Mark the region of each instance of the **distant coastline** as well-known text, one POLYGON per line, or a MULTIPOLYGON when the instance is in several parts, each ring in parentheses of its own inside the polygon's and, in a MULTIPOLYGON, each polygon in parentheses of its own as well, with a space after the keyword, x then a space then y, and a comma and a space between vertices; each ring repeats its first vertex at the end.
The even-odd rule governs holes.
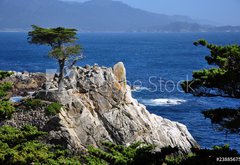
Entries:
MULTIPOLYGON (((170 30, 172 29, 166 30, 130 30, 114 31, 108 30, 104 31, 98 30, 100 31, 95 30, 91 31, 78 29, 78 33, 220 33, 239 33, 240 31, 240 26, 229 26, 229 28, 224 26, 220 26, 218 27, 214 27, 210 29, 202 30, 188 30, 184 29, 170 30), (218 30, 219 29, 221 30, 218 30)), ((26 33, 31 29, 18 29, 20 30, 8 29, 4 30, 0 29, 0 33, 26 33)))

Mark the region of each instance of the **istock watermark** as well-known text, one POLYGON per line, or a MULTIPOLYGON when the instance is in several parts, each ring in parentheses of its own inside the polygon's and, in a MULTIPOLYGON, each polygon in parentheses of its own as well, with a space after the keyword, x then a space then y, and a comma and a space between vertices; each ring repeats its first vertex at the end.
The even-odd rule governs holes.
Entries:
POLYGON ((149 77, 147 83, 145 80, 144 83, 140 80, 136 80, 132 82, 128 81, 127 80, 127 84, 137 91, 136 92, 143 90, 147 90, 149 92, 153 92, 151 93, 158 92, 164 92, 171 93, 176 91, 178 92, 185 93, 185 91, 194 91, 194 89, 190 86, 192 85, 192 81, 189 81, 189 77, 187 74, 185 80, 176 81, 172 80, 167 80, 162 77, 152 76, 149 77), (182 89, 182 85, 180 85, 184 83, 185 87, 185 90, 182 89), (143 85, 143 84, 147 84, 147 87, 143 85))
MULTIPOLYGON (((165 93, 179 92, 183 93, 191 91, 195 90, 191 87, 192 83, 193 82, 189 80, 189 76, 187 74, 184 80, 177 81, 175 80, 164 79, 166 78, 155 76, 149 76, 147 80, 141 81, 143 80, 126 81, 126 82, 131 88, 133 90, 136 92, 141 92, 139 91, 145 90, 152 93, 156 92, 165 93), (183 91, 182 85, 184 82, 184 87, 185 89, 183 91)), ((46 90, 50 90, 53 85, 53 78, 56 82, 57 78, 56 76, 57 74, 57 70, 55 69, 50 69, 46 70, 46 90)), ((66 70, 65 73, 65 78, 64 85, 67 86, 77 87, 78 80, 76 80, 76 75, 75 77, 71 70, 66 70)), ((107 84, 103 84, 97 88, 103 92, 105 91, 103 90, 108 90, 110 89, 103 87, 109 85, 109 82, 104 82, 107 84)), ((84 84, 87 89, 90 89, 92 84, 86 84, 87 83, 84 84)), ((97 83, 97 78, 93 78, 97 83)), ((101 78, 101 77, 102 76, 98 77, 101 78)), ((121 83, 123 82, 118 82, 121 83)))

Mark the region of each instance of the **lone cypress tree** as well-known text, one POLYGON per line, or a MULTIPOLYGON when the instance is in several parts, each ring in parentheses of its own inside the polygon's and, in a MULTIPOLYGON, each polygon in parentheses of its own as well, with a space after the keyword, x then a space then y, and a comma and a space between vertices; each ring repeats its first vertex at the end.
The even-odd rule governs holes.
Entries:
POLYGON ((58 80, 59 92, 63 87, 64 69, 66 61, 71 57, 75 57, 75 60, 78 60, 80 56, 81 48, 79 45, 73 43, 79 38, 76 37, 77 33, 77 30, 75 29, 59 27, 55 28, 44 28, 34 25, 32 25, 33 30, 28 33, 28 39, 29 43, 34 44, 51 46, 52 50, 49 53, 49 57, 52 57, 58 60, 59 66, 59 82, 58 80))

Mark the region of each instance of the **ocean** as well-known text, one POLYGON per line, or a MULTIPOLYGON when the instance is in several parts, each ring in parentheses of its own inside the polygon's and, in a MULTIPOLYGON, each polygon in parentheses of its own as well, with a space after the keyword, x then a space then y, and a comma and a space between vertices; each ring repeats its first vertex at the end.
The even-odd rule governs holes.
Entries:
MULTIPOLYGON (((182 80, 191 79, 192 71, 210 67, 204 59, 210 53, 206 48, 193 46, 193 42, 199 39, 205 39, 212 43, 223 45, 230 44, 240 44, 240 33, 80 33, 78 42, 83 48, 84 59, 78 62, 78 65, 83 66, 87 64, 92 65, 96 64, 111 67, 116 63, 120 61, 124 62, 127 72, 128 83, 133 86, 137 86, 137 90, 133 91, 133 97, 145 105, 150 112, 175 121, 185 124, 192 135, 203 148, 209 148, 215 145, 229 144, 231 148, 234 148, 240 151, 240 134, 227 134, 219 129, 217 125, 213 125, 209 119, 205 119, 201 111, 213 108, 228 107, 240 107, 240 99, 217 97, 197 97, 184 93, 179 86, 182 80)), ((57 62, 47 56, 49 48, 45 46, 30 45, 27 41, 27 33, 0 33, 0 70, 7 70, 36 72, 45 72, 46 69, 53 69, 57 68, 57 62)))

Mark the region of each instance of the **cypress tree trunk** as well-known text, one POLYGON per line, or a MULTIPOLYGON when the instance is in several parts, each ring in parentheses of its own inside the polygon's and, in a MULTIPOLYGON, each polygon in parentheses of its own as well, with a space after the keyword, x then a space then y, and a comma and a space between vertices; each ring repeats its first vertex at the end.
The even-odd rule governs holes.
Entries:
POLYGON ((59 68, 60 70, 58 84, 58 90, 61 91, 63 90, 63 85, 64 73, 65 59, 57 61, 59 62, 59 68))

